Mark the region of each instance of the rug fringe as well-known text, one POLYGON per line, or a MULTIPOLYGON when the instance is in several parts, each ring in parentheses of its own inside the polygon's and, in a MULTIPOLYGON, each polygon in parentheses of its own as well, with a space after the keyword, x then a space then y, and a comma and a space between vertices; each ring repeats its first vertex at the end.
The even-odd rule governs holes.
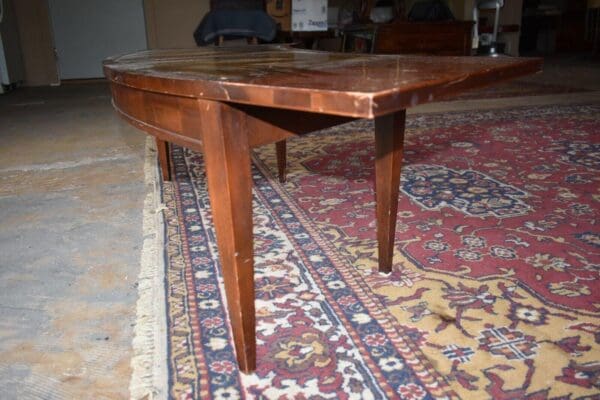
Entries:
POLYGON ((144 169, 147 192, 144 202, 143 217, 143 244, 140 262, 141 266, 138 278, 138 300, 136 306, 136 322, 134 330, 134 338, 132 342, 133 354, 131 362, 132 374, 129 388, 131 399, 138 400, 162 399, 167 398, 166 347, 166 318, 164 284, 164 264, 163 249, 164 245, 163 218, 161 196, 155 143, 153 137, 147 137, 146 144, 144 169))

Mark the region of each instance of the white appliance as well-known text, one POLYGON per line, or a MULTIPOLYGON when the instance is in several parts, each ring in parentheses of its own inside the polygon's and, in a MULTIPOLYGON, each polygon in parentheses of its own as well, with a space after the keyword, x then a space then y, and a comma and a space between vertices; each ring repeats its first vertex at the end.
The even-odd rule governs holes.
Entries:
MULTIPOLYGON (((504 5, 504 0, 476 0, 474 4, 473 13, 473 18, 475 22, 473 33, 473 46, 481 50, 481 46, 488 46, 487 54, 493 56, 497 56, 500 45, 498 42, 499 18, 500 14, 500 10, 504 5), (492 35, 486 34, 479 35, 479 9, 495 9, 495 15, 493 29, 492 35)), ((503 44, 501 48, 502 50, 504 45, 503 44)))
POLYGON ((24 71, 19 39, 16 17, 10 0, 0 0, 0 93, 3 93, 12 88, 19 82, 24 79, 24 71))

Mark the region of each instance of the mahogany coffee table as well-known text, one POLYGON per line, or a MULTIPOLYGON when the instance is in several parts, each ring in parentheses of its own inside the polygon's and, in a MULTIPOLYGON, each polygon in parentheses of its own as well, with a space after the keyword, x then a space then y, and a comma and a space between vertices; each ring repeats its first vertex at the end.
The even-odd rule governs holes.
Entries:
POLYGON ((280 159, 285 153, 285 139, 361 118, 375 119, 375 182, 379 271, 391 272, 401 167, 406 108, 470 89, 541 71, 541 59, 413 56, 386 56, 310 51, 275 45, 237 47, 210 47, 186 50, 162 50, 146 51, 109 59, 104 62, 104 71, 111 84, 114 108, 131 124, 156 137, 163 178, 170 181, 168 143, 175 143, 203 153, 232 329, 240 369, 247 373, 255 370, 256 354, 253 261, 252 185, 250 151, 254 147, 276 142, 280 159))

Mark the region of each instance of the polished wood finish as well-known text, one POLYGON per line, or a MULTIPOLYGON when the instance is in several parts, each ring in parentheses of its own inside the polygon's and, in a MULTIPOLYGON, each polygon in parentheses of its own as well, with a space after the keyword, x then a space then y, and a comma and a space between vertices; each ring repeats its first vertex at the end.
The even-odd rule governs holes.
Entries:
POLYGON ((391 272, 393 255, 399 191, 405 125, 406 111, 402 110, 375 119, 375 184, 378 254, 379 271, 385 273, 391 272))
MULTIPOLYGON (((377 216, 380 271, 390 272, 392 265, 405 114, 405 108, 460 91, 539 71, 542 63, 536 59, 486 58, 442 58, 411 56, 380 56, 315 52, 285 46, 260 45, 240 47, 208 47, 190 50, 164 50, 148 51, 105 60, 104 71, 111 84, 113 103, 120 115, 133 125, 156 137, 163 179, 171 179, 167 143, 175 143, 204 153, 209 191, 237 356, 241 371, 250 372, 256 367, 252 229, 252 198, 250 164, 250 149, 275 142, 279 151, 285 139, 364 117, 375 119, 377 216)), ((279 154, 279 169, 285 166, 285 159, 279 154)))
POLYGON ((287 155, 287 151, 286 142, 287 141, 283 140, 276 143, 276 152, 278 171, 278 176, 280 183, 285 183, 286 179, 287 155))
POLYGON ((230 321, 232 328, 238 363, 241 370, 247 373, 254 370, 256 361, 255 316, 254 298, 252 220, 252 186, 250 152, 247 136, 243 134, 246 130, 244 113, 226 104, 207 100, 198 100, 199 110, 202 121, 204 152, 210 199, 225 286, 230 321))
POLYGON ((156 142, 158 157, 162 175, 162 179, 165 181, 171 181, 171 170, 169 152, 169 143, 163 140, 156 138, 156 142))
POLYGON ((536 72, 541 69, 541 60, 503 57, 495 58, 471 57, 445 58, 413 55, 387 56, 364 54, 332 53, 290 48, 282 45, 260 45, 233 48, 227 47, 208 47, 193 49, 147 51, 108 60, 105 65, 106 77, 113 83, 146 91, 190 98, 202 98, 220 101, 360 118, 373 118, 465 90, 536 72))

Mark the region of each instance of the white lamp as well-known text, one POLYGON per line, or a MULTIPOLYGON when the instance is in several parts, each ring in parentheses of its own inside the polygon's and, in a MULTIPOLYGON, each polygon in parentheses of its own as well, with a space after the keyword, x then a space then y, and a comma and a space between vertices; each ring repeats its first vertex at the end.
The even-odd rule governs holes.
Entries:
POLYGON ((473 12, 473 17, 475 22, 473 35, 474 39, 474 43, 479 47, 479 9, 495 9, 495 16, 492 37, 492 42, 490 46, 490 54, 494 55, 497 54, 496 50, 496 46, 499 27, 499 19, 500 9, 504 4, 504 0, 476 0, 474 5, 473 12))

